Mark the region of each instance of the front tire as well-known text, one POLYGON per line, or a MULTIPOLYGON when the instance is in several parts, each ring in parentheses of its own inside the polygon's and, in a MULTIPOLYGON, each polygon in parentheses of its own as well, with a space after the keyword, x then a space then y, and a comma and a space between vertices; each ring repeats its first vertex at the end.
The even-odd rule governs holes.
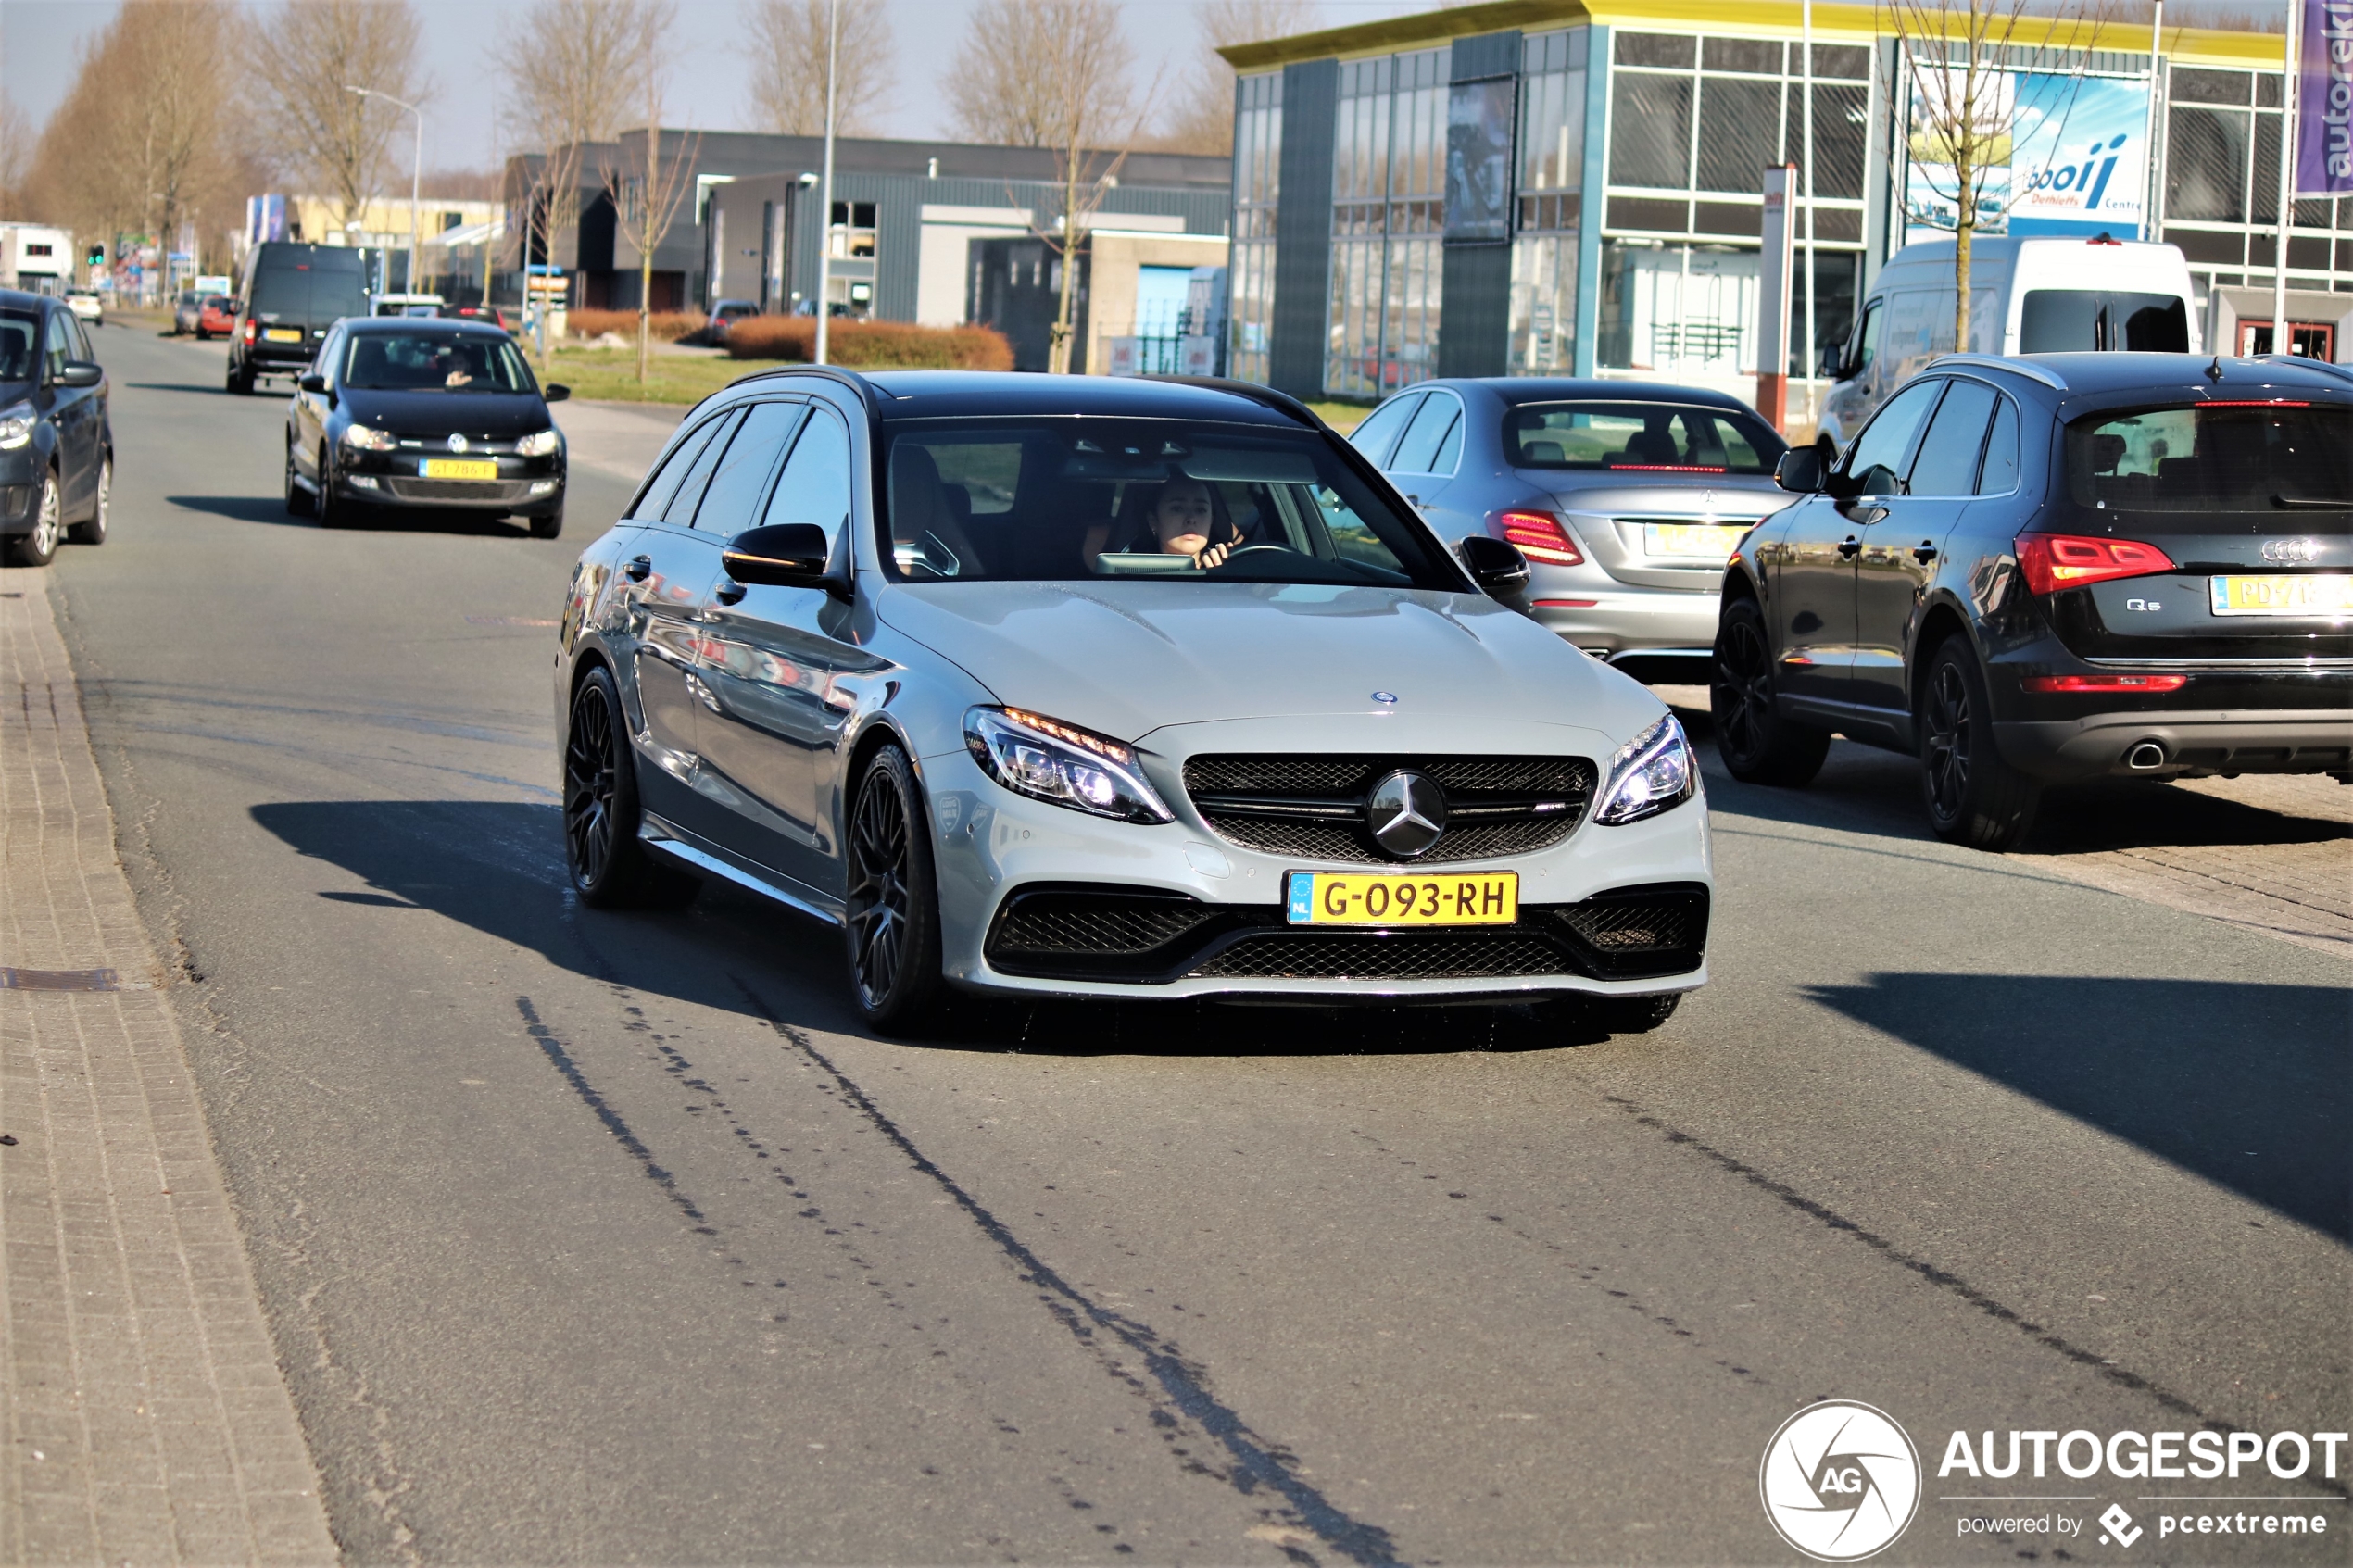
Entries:
POLYGON ((60 523, 60 493, 55 470, 44 470, 42 493, 32 532, 9 542, 8 563, 18 567, 35 568, 47 566, 53 560, 63 533, 60 523))
POLYGON ((109 530, 112 459, 110 455, 103 458, 96 483, 96 490, 92 517, 71 527, 69 535, 75 543, 94 546, 106 544, 109 530))
POLYGON ((328 448, 323 444, 319 453, 315 468, 318 488, 315 508, 315 517, 322 530, 351 526, 355 521, 353 507, 338 495, 328 448))
POLYGON ((873 757, 856 787, 849 831, 849 892, 844 927, 854 997, 866 1022, 878 1032, 902 1034, 917 1029, 936 1016, 944 990, 936 873, 921 794, 906 755, 895 746, 886 746, 873 757))
POLYGON ((284 492, 284 507, 289 515, 296 517, 310 517, 316 512, 316 496, 299 483, 291 441, 285 450, 283 488, 284 492))
POLYGON ((641 810, 626 723, 615 683, 608 671, 597 667, 579 683, 573 702, 565 753, 562 805, 567 867, 572 884, 584 903, 598 909, 678 908, 691 901, 701 885, 696 878, 657 861, 637 837, 641 810))
POLYGON ((560 537, 562 532, 564 520, 562 511, 559 511, 546 516, 529 518, 527 521, 531 536, 535 539, 550 540, 560 537))
POLYGON ((1761 606, 1745 596, 1728 601, 1721 609, 1711 670, 1711 706, 1718 750, 1729 771, 1744 783, 1802 788, 1822 767, 1831 736, 1828 731, 1794 722, 1778 712, 1773 688, 1770 644, 1761 606))
POLYGON ((1992 712, 1984 677, 1967 641, 1956 635, 1942 643, 1931 657, 1922 693, 1919 716, 1922 795, 1933 830, 1944 840, 1993 853, 2014 848, 2030 831, 2039 801, 2041 785, 2001 758, 1994 737, 1992 712))

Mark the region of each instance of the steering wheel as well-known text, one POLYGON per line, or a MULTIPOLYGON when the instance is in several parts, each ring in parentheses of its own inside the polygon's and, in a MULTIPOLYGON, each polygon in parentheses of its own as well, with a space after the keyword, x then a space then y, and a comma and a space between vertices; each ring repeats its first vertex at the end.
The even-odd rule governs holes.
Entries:
POLYGON ((1286 546, 1271 544, 1253 544, 1243 546, 1228 552, 1225 559, 1229 562, 1244 554, 1264 551, 1280 551, 1286 553, 1297 553, 1286 546))

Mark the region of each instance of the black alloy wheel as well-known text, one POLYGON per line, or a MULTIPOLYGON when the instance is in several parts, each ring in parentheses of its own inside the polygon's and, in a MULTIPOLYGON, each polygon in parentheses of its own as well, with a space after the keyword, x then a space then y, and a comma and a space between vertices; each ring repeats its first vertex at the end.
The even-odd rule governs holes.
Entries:
POLYGON ((873 757, 857 784, 848 836, 849 872, 844 929, 854 995, 866 1022, 881 1032, 904 1033, 919 1027, 935 1016, 943 990, 936 875, 918 787, 904 752, 887 745, 873 757))
POLYGON ((560 537, 562 531, 564 519, 561 509, 551 514, 532 517, 527 520, 530 534, 534 539, 551 540, 560 537))
POLYGON ((32 531, 7 542, 7 564, 19 567, 35 568, 47 566, 53 560, 63 533, 59 519, 61 499, 56 470, 45 470, 32 531))
POLYGON ((1777 712, 1772 681, 1772 655, 1762 609, 1755 600, 1743 596, 1727 600, 1721 612, 1711 666, 1710 698, 1718 752, 1733 776, 1746 783, 1801 787, 1811 781, 1823 764, 1831 736, 1828 731, 1794 722, 1777 712))
POLYGON ((1955 635, 1940 645, 1932 655, 1922 690, 1919 721, 1922 796, 1934 831, 1947 841, 1994 853, 2013 849, 2031 829, 2041 792, 2039 784, 2001 759, 1994 738, 1992 716, 1984 678, 1966 640, 1955 635))
POLYGON ((315 465, 318 488, 314 513, 321 527, 328 529, 351 526, 355 521, 355 508, 338 495, 328 445, 321 444, 315 465))
POLYGON ((640 808, 621 702, 610 673, 598 667, 578 684, 572 706, 564 760, 562 808, 567 866, 571 883, 585 904, 602 909, 684 907, 700 890, 698 879, 655 860, 637 839, 640 808))
POLYGON ((285 510, 294 517, 310 517, 316 512, 316 498, 312 492, 305 488, 299 481, 291 441, 286 444, 283 484, 285 510))
POLYGON ((110 518, 110 503, 113 459, 109 452, 104 455, 95 483, 95 494, 90 517, 69 528, 67 535, 75 543, 93 546, 103 545, 107 538, 110 518))

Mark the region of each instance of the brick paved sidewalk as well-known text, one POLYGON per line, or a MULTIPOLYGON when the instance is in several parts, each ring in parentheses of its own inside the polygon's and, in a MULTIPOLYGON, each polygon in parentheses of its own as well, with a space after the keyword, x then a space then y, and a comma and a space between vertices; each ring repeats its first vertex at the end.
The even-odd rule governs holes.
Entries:
POLYGON ((173 1563, 328 1562, 337 1555, 319 1497, 319 1481, 275 1359, 241 1238, 209 1142, 162 976, 116 854, 112 821, 43 571, 0 570, 0 1563, 173 1563))

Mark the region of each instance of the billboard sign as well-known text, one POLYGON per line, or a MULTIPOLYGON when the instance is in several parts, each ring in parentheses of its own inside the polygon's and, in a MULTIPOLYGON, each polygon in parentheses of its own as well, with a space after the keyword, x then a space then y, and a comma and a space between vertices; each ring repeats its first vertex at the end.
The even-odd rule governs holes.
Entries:
POLYGON ((1513 77, 1454 83, 1450 88, 1447 157, 1445 237, 1453 242, 1505 241, 1510 235, 1513 197, 1512 157, 1516 82, 1513 77))
MULTIPOLYGON (((1980 177, 1977 233, 2020 236, 2109 233, 2118 238, 2141 238, 2146 180, 2148 87, 2145 79, 2071 73, 2004 72, 1985 102, 1985 118, 2007 131, 1981 132, 1980 145, 1987 159, 1980 177)), ((1957 174, 1950 162, 1939 161, 1938 137, 1922 121, 1921 94, 1916 91, 1906 174, 1906 242, 1948 237, 1957 227, 1957 174)))
POLYGON ((2295 189, 2298 195, 2320 196, 2353 193, 2353 0, 2304 0, 2297 110, 2298 128, 2295 189))

